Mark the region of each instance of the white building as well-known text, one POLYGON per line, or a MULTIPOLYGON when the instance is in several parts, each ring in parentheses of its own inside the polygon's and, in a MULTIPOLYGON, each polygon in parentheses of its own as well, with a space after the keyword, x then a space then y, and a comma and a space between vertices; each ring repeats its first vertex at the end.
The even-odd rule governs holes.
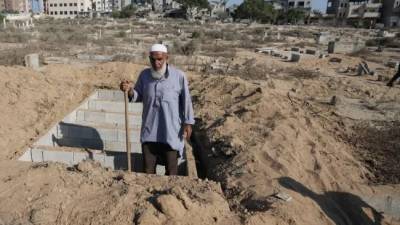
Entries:
POLYGON ((95 10, 98 12, 112 12, 113 6, 113 1, 111 0, 94 0, 95 10))
POLYGON ((92 2, 89 0, 48 0, 46 3, 46 10, 47 8, 46 14, 53 17, 58 18, 73 18, 79 15, 87 14, 92 11, 92 2))

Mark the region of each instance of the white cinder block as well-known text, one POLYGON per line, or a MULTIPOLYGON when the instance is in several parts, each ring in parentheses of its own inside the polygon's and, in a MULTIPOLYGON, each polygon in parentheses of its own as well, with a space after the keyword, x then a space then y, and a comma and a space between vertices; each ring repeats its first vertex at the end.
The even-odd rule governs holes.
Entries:
POLYGON ((45 161, 43 159, 43 152, 42 150, 33 148, 31 151, 31 154, 32 162, 41 162, 45 161))
POLYGON ((54 151, 47 150, 43 150, 43 160, 46 161, 60 162, 63 163, 70 165, 73 165, 73 152, 54 151))
POLYGON ((86 152, 73 152, 73 163, 76 164, 77 164, 83 161, 88 159, 89 158, 89 154, 86 152))
MULTIPOLYGON (((140 140, 140 132, 137 130, 135 130, 131 129, 130 132, 130 141, 133 142, 139 142, 140 140)), ((118 141, 125 141, 126 139, 126 134, 124 130, 118 130, 118 141)))
POLYGON ((18 160, 23 161, 32 161, 31 150, 29 147, 28 149, 21 157, 20 156, 18 160))
POLYGON ((90 122, 94 122, 103 123, 105 122, 105 113, 99 112, 87 111, 83 114, 85 115, 84 117, 84 121, 90 122))
POLYGON ((117 141, 118 141, 118 130, 116 129, 104 129, 98 128, 96 131, 98 132, 99 136, 102 140, 117 141))

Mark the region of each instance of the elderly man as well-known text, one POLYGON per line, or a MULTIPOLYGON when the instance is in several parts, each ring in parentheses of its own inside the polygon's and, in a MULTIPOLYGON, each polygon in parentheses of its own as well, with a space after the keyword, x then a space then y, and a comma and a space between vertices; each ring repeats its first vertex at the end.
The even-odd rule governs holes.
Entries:
POLYGON ((189 139, 191 135, 194 122, 194 117, 191 97, 189 91, 187 78, 183 72, 168 64, 168 55, 166 46, 159 44, 155 44, 150 48, 149 58, 151 67, 146 69, 141 72, 135 85, 130 82, 125 80, 121 82, 120 87, 122 91, 128 91, 129 100, 135 102, 143 102, 143 107, 141 137, 143 156, 144 171, 151 174, 155 173, 157 162, 164 162, 166 167, 166 175, 177 175, 178 171, 178 158, 183 156, 184 142, 184 138, 189 139))

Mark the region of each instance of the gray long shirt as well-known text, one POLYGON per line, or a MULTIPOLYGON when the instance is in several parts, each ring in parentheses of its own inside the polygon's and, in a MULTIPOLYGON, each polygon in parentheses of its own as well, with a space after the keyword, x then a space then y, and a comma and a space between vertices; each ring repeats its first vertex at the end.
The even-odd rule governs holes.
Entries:
POLYGON ((184 147, 183 130, 183 124, 195 124, 192 102, 189 91, 187 78, 183 72, 169 65, 168 65, 165 77, 158 80, 153 78, 150 69, 146 69, 141 72, 134 88, 134 96, 129 100, 136 102, 143 102, 143 107, 141 137, 141 142, 159 142, 169 144, 172 149, 179 151, 181 157, 182 156, 184 147))

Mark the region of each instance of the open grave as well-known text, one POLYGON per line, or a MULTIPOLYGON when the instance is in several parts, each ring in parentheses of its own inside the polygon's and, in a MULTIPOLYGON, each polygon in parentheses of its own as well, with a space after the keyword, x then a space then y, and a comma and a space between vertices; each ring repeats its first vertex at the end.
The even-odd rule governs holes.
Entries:
MULTIPOLYGON (((46 134, 39 139, 30 147, 26 151, 19 159, 20 161, 42 162, 49 161, 65 163, 71 166, 75 165, 84 160, 92 159, 100 163, 102 166, 117 170, 127 170, 126 136, 125 129, 124 99, 123 92, 116 90, 108 90, 98 89, 91 95, 79 106, 60 121, 48 130, 46 134)), ((141 103, 128 103, 131 155, 132 168, 134 172, 142 172, 142 154, 140 140, 140 136, 142 105, 141 103)), ((186 150, 184 156, 178 160, 179 172, 180 175, 187 175, 189 172, 187 168, 187 156, 186 152, 190 151, 190 146, 186 145, 186 150)), ((165 167, 157 165, 156 173, 162 176, 165 172, 165 167)))

